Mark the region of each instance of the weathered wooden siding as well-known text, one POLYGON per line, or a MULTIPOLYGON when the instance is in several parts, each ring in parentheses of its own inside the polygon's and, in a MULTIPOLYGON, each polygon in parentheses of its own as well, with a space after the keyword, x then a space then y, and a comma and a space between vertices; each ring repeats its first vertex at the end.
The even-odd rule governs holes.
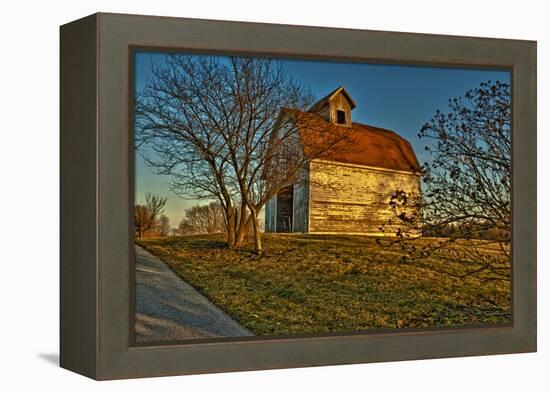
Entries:
POLYGON ((276 232, 276 196, 267 202, 265 206, 264 219, 264 232, 276 232))
POLYGON ((309 185, 309 164, 300 172, 300 182, 294 185, 293 190, 293 227, 292 232, 308 232, 309 185))
POLYGON ((403 190, 407 192, 419 192, 420 183, 417 175, 408 173, 374 169, 360 166, 326 162, 312 161, 310 165, 310 184, 309 229, 311 233, 319 232, 362 233, 373 235, 383 235, 379 227, 390 219, 396 222, 394 214, 389 205, 391 194, 398 190, 403 190))

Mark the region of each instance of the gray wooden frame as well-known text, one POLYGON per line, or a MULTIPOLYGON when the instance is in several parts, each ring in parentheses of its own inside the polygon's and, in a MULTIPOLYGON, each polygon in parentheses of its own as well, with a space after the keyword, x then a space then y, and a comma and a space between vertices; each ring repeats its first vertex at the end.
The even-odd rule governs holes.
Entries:
POLYGON ((109 14, 101 13, 61 26, 61 305, 61 366, 95 379, 109 379, 244 370, 267 369, 415 359, 527 352, 536 351, 536 42, 525 41, 310 27, 109 14), (294 58, 365 61, 383 63, 448 66, 504 68, 512 71, 513 133, 513 281, 513 323, 509 326, 444 329, 379 331, 359 334, 231 339, 136 347, 131 339, 133 258, 132 249, 133 158, 131 116, 132 80, 131 55, 136 48, 264 55, 294 58))

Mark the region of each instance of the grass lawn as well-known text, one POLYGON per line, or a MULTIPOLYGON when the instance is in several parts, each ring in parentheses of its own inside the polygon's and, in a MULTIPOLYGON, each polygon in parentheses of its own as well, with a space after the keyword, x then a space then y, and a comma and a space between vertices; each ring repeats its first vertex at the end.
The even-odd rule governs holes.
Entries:
POLYGON ((148 239, 136 242, 164 261, 180 276, 244 326, 257 335, 268 335, 354 331, 378 328, 428 327, 488 323, 506 323, 511 321, 510 306, 510 286, 508 282, 498 281, 485 282, 475 277, 459 277, 465 268, 460 264, 430 258, 414 262, 401 262, 399 249, 381 249, 371 237, 338 235, 264 234, 265 254, 261 257, 254 255, 251 249, 227 250, 222 236, 210 235, 148 239))

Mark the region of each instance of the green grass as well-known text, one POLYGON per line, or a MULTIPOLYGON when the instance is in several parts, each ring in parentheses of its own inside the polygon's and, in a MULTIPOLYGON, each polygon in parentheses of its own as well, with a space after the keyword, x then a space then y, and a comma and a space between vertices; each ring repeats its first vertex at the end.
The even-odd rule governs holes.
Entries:
POLYGON ((399 249, 381 249, 373 238, 360 236, 330 235, 264 234, 265 254, 260 258, 249 249, 228 250, 221 236, 172 237, 142 240, 137 242, 163 260, 180 276, 244 326, 257 335, 268 335, 356 331, 377 328, 398 328, 507 323, 511 321, 509 283, 501 281, 484 281, 476 277, 459 277, 464 271, 463 265, 430 258, 413 262, 401 262, 399 249))

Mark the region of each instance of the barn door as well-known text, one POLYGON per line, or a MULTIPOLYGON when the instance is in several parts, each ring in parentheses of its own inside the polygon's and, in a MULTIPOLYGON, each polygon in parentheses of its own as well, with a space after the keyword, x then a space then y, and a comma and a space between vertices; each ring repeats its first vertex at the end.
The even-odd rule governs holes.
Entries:
POLYGON ((291 186, 280 191, 277 195, 277 228, 276 232, 292 232, 293 206, 293 187, 291 186))

